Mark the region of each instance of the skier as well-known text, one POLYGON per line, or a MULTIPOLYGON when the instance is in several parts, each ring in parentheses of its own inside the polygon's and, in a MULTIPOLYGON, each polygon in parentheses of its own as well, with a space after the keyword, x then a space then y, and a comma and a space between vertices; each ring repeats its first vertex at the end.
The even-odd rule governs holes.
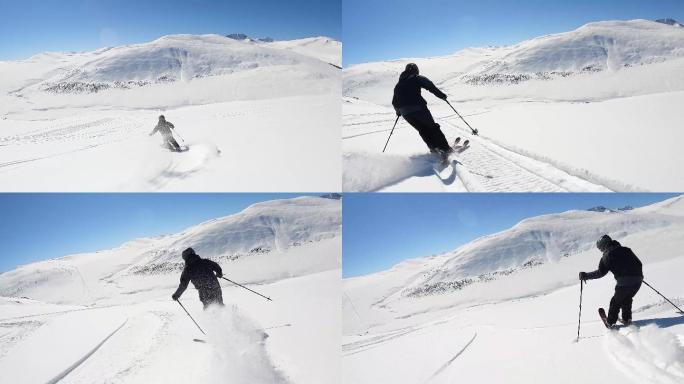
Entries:
POLYGON ((438 153, 444 157, 448 155, 452 150, 440 128, 440 125, 436 123, 427 107, 427 102, 421 97, 421 88, 428 90, 437 97, 443 100, 447 100, 447 95, 442 92, 426 77, 419 75, 419 71, 418 66, 414 63, 409 63, 401 74, 395 87, 392 103, 395 109, 397 116, 401 116, 418 131, 421 137, 432 153, 438 153))
POLYGON ((618 312, 622 309, 622 317, 621 322, 626 325, 630 325, 632 318, 632 299, 639 290, 643 280, 642 263, 630 248, 625 247, 615 240, 611 239, 608 235, 603 235, 596 243, 597 248, 603 253, 596 271, 590 272, 579 272, 579 279, 583 281, 601 278, 606 275, 609 271, 612 272, 617 282, 615 288, 615 292, 611 300, 607 318, 607 325, 612 327, 618 319, 618 312))
POLYGON ((222 291, 218 279, 222 277, 222 271, 220 266, 215 262, 208 259, 203 259, 198 256, 192 248, 188 248, 182 252, 182 257, 185 262, 185 266, 181 275, 179 287, 172 296, 172 299, 177 301, 186 289, 190 281, 198 291, 200 300, 203 304, 205 309, 212 304, 217 304, 223 307, 222 291))
POLYGON ((153 130, 149 135, 151 136, 158 132, 162 135, 164 141, 163 143, 169 150, 174 151, 181 152, 181 147, 174 138, 171 130, 175 127, 173 124, 165 120, 164 116, 160 114, 158 123, 153 130))

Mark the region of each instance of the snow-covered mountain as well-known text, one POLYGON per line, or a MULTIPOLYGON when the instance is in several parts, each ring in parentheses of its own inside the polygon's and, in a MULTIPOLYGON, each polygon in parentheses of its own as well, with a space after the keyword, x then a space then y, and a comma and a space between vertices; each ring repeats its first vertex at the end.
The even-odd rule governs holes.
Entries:
POLYGON ((673 26, 680 27, 684 27, 684 25, 680 23, 676 20, 671 18, 666 18, 664 19, 660 19, 654 20, 657 22, 673 26))
POLYGON ((199 255, 216 260, 225 268, 227 274, 248 283, 262 283, 339 268, 339 261, 335 256, 334 247, 339 245, 341 230, 341 205, 339 201, 323 198, 305 197, 288 200, 278 200, 256 204, 237 214, 205 222, 178 233, 159 237, 132 240, 114 249, 62 257, 21 266, 14 270, 0 274, 0 296, 23 297, 51 302, 83 304, 108 300, 120 301, 122 294, 131 295, 141 291, 141 286, 146 291, 165 289, 170 282, 175 282, 183 266, 180 254, 186 247, 193 247, 199 255))
POLYGON ((633 306, 635 325, 615 332, 606 330, 595 311, 599 307, 607 307, 615 284, 612 276, 590 281, 583 288, 583 310, 578 344, 578 297, 580 293, 578 272, 595 270, 601 255, 594 243, 603 232, 609 234, 634 251, 643 262, 645 279, 680 307, 684 304, 684 291, 680 277, 684 262, 681 251, 684 246, 684 195, 652 205, 627 211, 572 211, 529 218, 507 230, 479 238, 448 253, 407 260, 385 271, 347 279, 343 283, 343 372, 345 381, 359 383, 390 382, 417 382, 450 383, 455 381, 506 382, 521 383, 535 381, 603 383, 626 379, 634 382, 677 383, 684 379, 684 348, 681 341, 684 337, 684 319, 675 308, 647 286, 643 286, 635 298, 633 306))
POLYGON ((644 20, 606 21, 590 23, 572 31, 538 37, 510 46, 465 49, 451 55, 427 58, 411 58, 382 62, 354 65, 344 69, 344 95, 363 98, 365 89, 395 81, 408 62, 414 62, 433 80, 443 86, 515 84, 531 80, 545 80, 598 72, 614 72, 631 67, 665 62, 684 58, 684 29, 660 22, 644 20))
MULTIPOLYGON (((205 77, 227 75, 262 68, 286 67, 292 70, 316 70, 321 73, 327 72, 326 63, 321 61, 321 56, 331 60, 342 55, 339 43, 335 46, 330 39, 322 38, 323 42, 314 46, 311 50, 284 49, 283 46, 296 47, 303 45, 301 41, 271 43, 248 40, 239 40, 218 35, 168 35, 147 43, 128 45, 81 53, 58 53, 40 54, 25 60, 14 62, 14 65, 35 66, 44 65, 41 81, 36 83, 35 74, 29 79, 24 78, 24 85, 31 82, 27 90, 36 89, 56 93, 96 92, 111 88, 127 89, 132 87, 179 81, 188 81, 205 77), (321 45, 326 49, 324 54, 320 56, 321 45)), ((12 62, 5 62, 0 68, 3 72, 12 62)))
POLYGON ((53 382, 70 383, 221 383, 225 382, 251 384, 340 382, 339 362, 341 223, 341 202, 334 199, 314 197, 259 202, 237 214, 204 222, 176 234, 132 240, 114 249, 62 257, 26 265, 0 275, 0 381, 22 384, 53 382), (182 263, 179 252, 190 245, 202 256, 216 260, 222 267, 225 276, 271 298, 267 300, 221 279, 225 307, 203 310, 192 284, 181 298, 182 308, 169 297, 177 287, 182 263))
MULTIPOLYGON (((394 278, 401 284, 393 284, 394 289, 380 293, 378 289, 372 291, 384 298, 375 304, 387 304, 393 301, 456 292, 471 284, 483 284, 527 269, 544 266, 549 269, 562 268, 567 261, 595 251, 595 241, 605 233, 618 240, 627 239, 626 246, 631 243, 630 239, 665 232, 684 242, 684 238, 674 233, 684 228, 684 195, 658 204, 626 211, 618 210, 595 211, 591 210, 578 210, 529 218, 502 232, 485 236, 472 241, 448 253, 405 261, 387 271, 357 279, 371 282, 377 278, 390 280, 394 278)), ((652 262, 678 256, 671 253, 661 255, 646 253, 647 261, 652 262)), ((348 283, 353 286, 355 279, 351 278, 348 283)), ((594 267, 593 263, 586 268, 594 267)))
POLYGON ((277 48, 286 49, 308 56, 314 57, 334 65, 340 68, 342 61, 342 57, 341 53, 342 49, 342 43, 331 38, 320 36, 321 37, 316 37, 300 39, 288 41, 274 41, 267 45, 268 46, 277 48))
POLYGON ((339 42, 323 37, 290 41, 267 42, 235 39, 217 35, 169 35, 150 42, 77 53, 59 52, 42 53, 25 60, 0 62, 0 166, 8 172, 1 175, 3 190, 57 191, 153 191, 157 190, 194 191, 339 191, 339 101, 341 89, 341 70, 335 66, 341 61, 341 46, 339 42), (162 113, 175 125, 176 140, 187 143, 188 153, 172 154, 159 147, 159 137, 147 137, 162 113), (269 177, 263 177, 263 169, 270 169, 269 177))

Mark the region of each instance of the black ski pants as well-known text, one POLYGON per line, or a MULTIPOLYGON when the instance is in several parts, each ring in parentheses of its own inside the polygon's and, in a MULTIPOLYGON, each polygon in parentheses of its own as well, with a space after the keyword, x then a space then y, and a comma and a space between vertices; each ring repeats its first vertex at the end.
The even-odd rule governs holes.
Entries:
POLYGON ((214 290, 204 291, 200 292, 200 300, 203 304, 203 308, 206 310, 210 305, 215 305, 224 306, 222 295, 222 293, 220 289, 214 290))
POLYGON ((164 136, 165 145, 166 145, 169 150, 176 151, 181 151, 181 147, 180 146, 177 142, 174 137, 169 135, 170 136, 164 136))
POLYGON ((631 321, 632 317, 632 306, 633 298, 639 290, 641 286, 641 282, 637 285, 623 286, 616 286, 614 295, 611 299, 607 319, 608 323, 612 325, 617 322, 619 311, 622 310, 622 319, 625 321, 631 321))
POLYGON ((402 117, 418 131, 422 139, 431 151, 439 149, 448 153, 451 149, 444 135, 440 129, 440 125, 435 122, 429 110, 426 107, 426 109, 410 113, 402 117))

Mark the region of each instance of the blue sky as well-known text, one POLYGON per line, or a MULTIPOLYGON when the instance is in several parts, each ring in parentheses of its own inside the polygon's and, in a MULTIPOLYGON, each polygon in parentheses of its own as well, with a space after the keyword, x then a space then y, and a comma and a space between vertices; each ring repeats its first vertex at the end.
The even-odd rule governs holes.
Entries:
POLYGON ((0 260, 0 272, 10 270, 19 265, 39 260, 72 254, 113 248, 135 238, 174 233, 207 220, 236 213, 256 202, 302 196, 306 194, 176 194, 170 193, 140 194, 117 193, 113 194, 0 194, 0 242, 2 249, 0 260))
POLYGON ((611 208, 619 208, 628 205, 639 207, 670 198, 678 194, 619 193, 607 194, 572 193, 568 194, 534 193, 514 194, 429 194, 345 194, 343 202, 343 277, 351 277, 384 270, 407 258, 427 256, 452 250, 483 235, 499 232, 511 227, 523 219, 544 214, 561 212, 573 209, 585 209, 599 205, 611 208))
POLYGON ((341 4, 340 0, 154 0, 0 0, 0 60, 22 59, 43 51, 79 51, 96 49, 101 47, 149 41, 164 35, 184 33, 197 34, 213 33, 224 34, 239 32, 256 37, 268 36, 277 39, 290 39, 323 35, 337 39, 341 39, 341 4))
POLYGON ((588 22, 610 20, 674 18, 680 21, 684 20, 684 1, 679 0, 478 0, 344 0, 342 12, 344 56, 344 65, 409 57, 425 57, 449 54, 466 47, 477 47, 493 45, 506 45, 542 35, 572 30, 588 22))

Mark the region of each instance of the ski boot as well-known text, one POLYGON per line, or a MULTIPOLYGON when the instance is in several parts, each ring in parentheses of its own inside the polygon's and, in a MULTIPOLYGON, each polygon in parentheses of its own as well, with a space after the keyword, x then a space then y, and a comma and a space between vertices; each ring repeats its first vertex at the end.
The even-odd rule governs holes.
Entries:
POLYGON ((632 320, 631 319, 627 319, 619 318, 619 322, 625 326, 630 326, 632 324, 632 320))

